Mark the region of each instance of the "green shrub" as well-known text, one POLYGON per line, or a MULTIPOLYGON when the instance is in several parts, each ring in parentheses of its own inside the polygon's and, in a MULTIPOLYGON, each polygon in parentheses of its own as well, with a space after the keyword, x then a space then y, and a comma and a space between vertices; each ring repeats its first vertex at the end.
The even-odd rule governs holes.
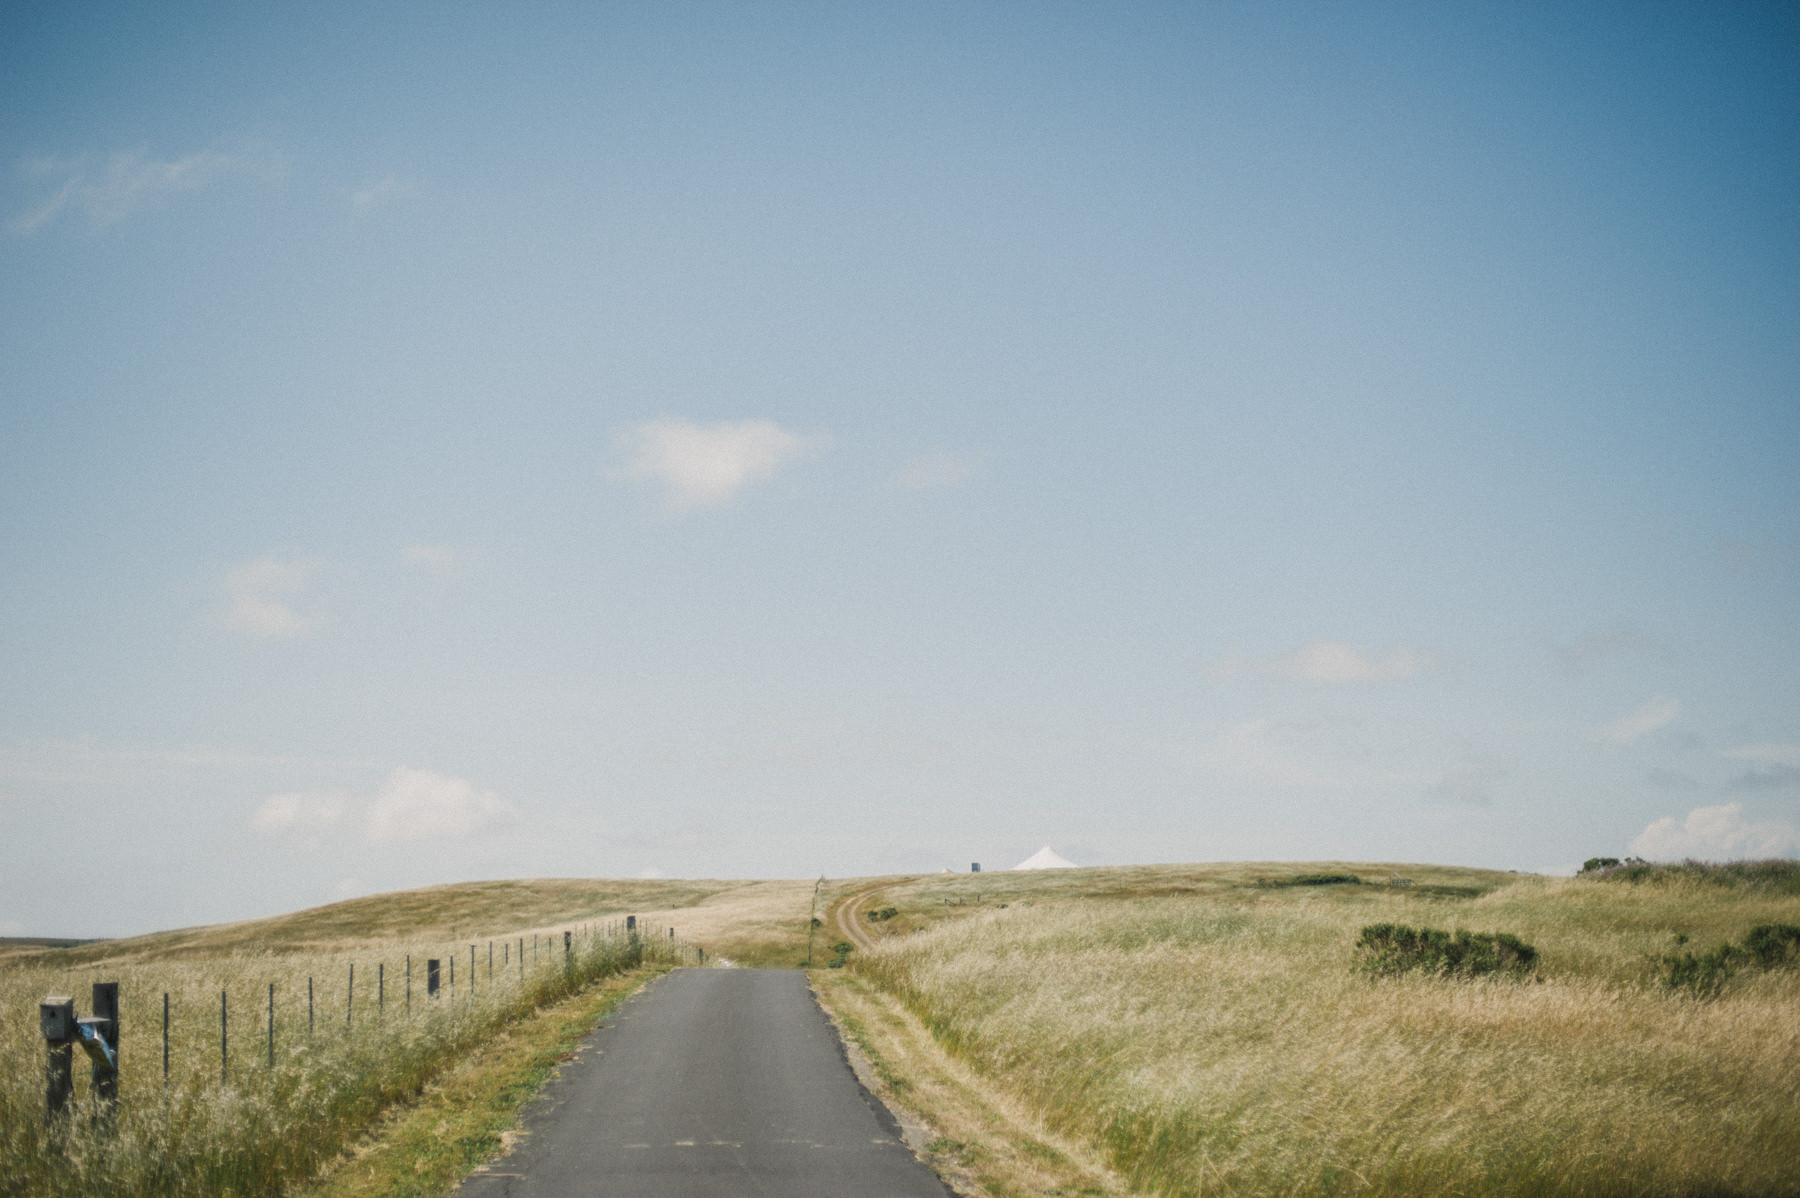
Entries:
POLYGON ((1361 885, 1361 878, 1354 874, 1341 874, 1313 873, 1296 875, 1286 878, 1258 879, 1257 885, 1264 887, 1293 887, 1335 885, 1361 885))
POLYGON ((853 952, 855 946, 845 940, 831 946, 831 950, 835 955, 828 963, 828 968, 837 969, 844 967, 849 953, 853 952))
POLYGON ((1686 952, 1653 955, 1651 959, 1663 985, 1670 990, 1686 990, 1701 996, 1717 995, 1730 977, 1742 968, 1754 966, 1765 970, 1779 967, 1800 958, 1800 927, 1782 924, 1766 924, 1754 927, 1739 944, 1727 943, 1705 953, 1686 952))
POLYGON ((1417 971, 1448 976, 1474 976, 1493 973, 1527 975, 1536 968, 1537 950, 1510 933, 1472 933, 1464 929, 1452 932, 1385 923, 1364 926, 1355 945, 1360 954, 1359 967, 1370 974, 1383 975, 1417 971))
POLYGON ((890 906, 876 910, 871 910, 865 913, 865 917, 872 922, 883 922, 895 918, 898 914, 897 908, 890 906))
POLYGON ((1640 883, 1658 883, 1693 881, 1727 887, 1784 894, 1800 894, 1800 861, 1789 859, 1751 860, 1717 863, 1689 860, 1679 863, 1651 863, 1633 857, 1607 864, 1610 858, 1593 858, 1588 864, 1602 863, 1591 870, 1584 866, 1583 875, 1609 881, 1640 883))

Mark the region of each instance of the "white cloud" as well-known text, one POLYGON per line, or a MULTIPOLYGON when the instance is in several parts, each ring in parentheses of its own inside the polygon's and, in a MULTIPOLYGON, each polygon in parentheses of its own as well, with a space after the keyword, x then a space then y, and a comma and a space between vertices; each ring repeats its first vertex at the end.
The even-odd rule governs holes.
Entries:
POLYGON ((1723 860, 1785 856, 1800 851, 1800 831, 1781 821, 1745 822, 1741 803, 1730 803, 1718 806, 1695 808, 1682 821, 1670 816, 1653 822, 1627 845, 1630 853, 1652 860, 1678 860, 1682 859, 1723 860))
POLYGON ((1785 766, 1800 767, 1800 745, 1763 743, 1748 745, 1721 751, 1724 757, 1785 766))
POLYGON ((367 812, 367 836, 372 842, 465 837, 486 829, 511 824, 518 818, 516 809, 492 791, 479 789, 466 780, 420 769, 401 767, 394 769, 372 801, 367 812))
POLYGON ((625 429, 617 436, 614 447, 621 463, 612 471, 613 478, 661 485, 670 508, 683 511, 725 505, 747 487, 770 478, 790 462, 826 446, 829 438, 801 436, 765 419, 700 424, 676 417, 644 421, 625 429))
POLYGON ((331 895, 334 900, 341 901, 361 896, 366 892, 366 888, 360 879, 353 877, 343 877, 332 888, 331 895))
POLYGON ((371 843, 458 838, 517 822, 518 811, 492 791, 480 789, 467 780, 422 769, 398 766, 372 795, 360 796, 333 789, 267 795, 250 818, 250 826, 263 833, 293 839, 307 847, 317 847, 334 829, 361 826, 363 838, 371 843))
POLYGON ((20 937, 24 935, 24 926, 22 922, 14 920, 0 920, 0 936, 20 937))
POLYGON ((644 880, 660 880, 666 878, 666 874, 662 871, 654 867, 647 867, 637 872, 636 878, 644 880))
POLYGON ((940 449, 910 458, 902 464, 892 477, 892 482, 901 488, 918 491, 954 489, 971 479, 977 473, 977 463, 967 456, 940 449))
POLYGON ((1346 643, 1319 639, 1286 654, 1252 659, 1228 658, 1216 664, 1211 672, 1217 677, 1268 676, 1322 686, 1401 680, 1415 676, 1430 668, 1433 658, 1406 648, 1396 648, 1380 656, 1371 656, 1346 643))
POLYGON ((307 584, 318 569, 317 563, 301 559, 270 556, 255 559, 233 568, 225 578, 226 603, 220 615, 225 627, 248 636, 291 640, 305 634, 318 624, 318 617, 296 609, 307 584))
POLYGON ((1651 732, 1667 726, 1680 716, 1682 708, 1678 700, 1666 695, 1659 695, 1652 698, 1636 710, 1600 726, 1597 730, 1599 738, 1615 744, 1624 745, 1632 743, 1651 732))
POLYGON ((311 846, 316 846, 324 835, 338 824, 350 804, 349 795, 335 790, 272 794, 265 798, 251 817, 250 825, 263 833, 292 836, 311 846))
POLYGON ((30 160, 21 166, 26 174, 49 181, 54 190, 34 207, 12 218, 6 227, 15 234, 28 235, 43 229, 68 212, 83 213, 94 228, 110 228, 140 207, 163 204, 172 196, 197 190, 222 177, 233 174, 270 173, 271 165, 262 158, 204 150, 164 161, 153 158, 142 148, 106 156, 47 157, 30 160))

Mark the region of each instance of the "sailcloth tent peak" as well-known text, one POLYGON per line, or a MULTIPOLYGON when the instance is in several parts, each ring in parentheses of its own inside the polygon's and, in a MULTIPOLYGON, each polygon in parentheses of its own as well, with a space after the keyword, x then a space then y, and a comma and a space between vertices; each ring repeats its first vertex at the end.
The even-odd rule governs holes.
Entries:
POLYGON ((1015 871, 1024 870, 1032 870, 1076 868, 1075 864, 1056 853, 1048 844, 1014 868, 1015 871))

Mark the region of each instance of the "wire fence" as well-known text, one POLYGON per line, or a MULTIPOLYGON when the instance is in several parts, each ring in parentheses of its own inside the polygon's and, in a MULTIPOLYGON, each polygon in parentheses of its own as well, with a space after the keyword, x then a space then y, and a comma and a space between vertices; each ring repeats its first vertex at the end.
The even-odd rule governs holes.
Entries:
POLYGON ((551 936, 541 932, 478 940, 371 943, 365 953, 239 953, 232 956, 119 960, 73 971, 43 962, 9 968, 0 979, 0 1198, 78 1195, 274 1194, 312 1175, 391 1103, 419 1092, 441 1069, 506 1024, 612 974, 647 965, 666 967, 704 962, 704 951, 667 935, 608 921, 576 926, 551 936), (85 1007, 85 989, 102 975, 119 982, 117 1103, 100 1100, 86 1076, 77 1076, 74 1103, 56 1118, 45 1112, 45 1042, 39 1033, 38 1004, 48 994, 73 995, 85 1007))

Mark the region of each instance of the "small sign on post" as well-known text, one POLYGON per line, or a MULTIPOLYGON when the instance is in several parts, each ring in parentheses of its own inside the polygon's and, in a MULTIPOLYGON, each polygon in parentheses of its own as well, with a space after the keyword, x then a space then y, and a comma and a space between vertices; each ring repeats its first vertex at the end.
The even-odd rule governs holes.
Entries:
POLYGON ((440 959, 432 958, 426 961, 427 989, 428 997, 435 998, 439 992, 440 984, 440 959))

